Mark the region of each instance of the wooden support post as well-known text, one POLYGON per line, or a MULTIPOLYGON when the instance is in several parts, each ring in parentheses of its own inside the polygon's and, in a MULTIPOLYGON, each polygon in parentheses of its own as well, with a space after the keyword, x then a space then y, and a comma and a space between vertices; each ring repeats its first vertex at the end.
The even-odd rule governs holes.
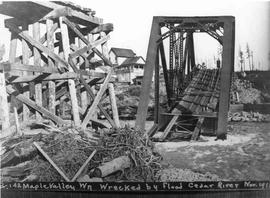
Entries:
MULTIPOLYGON (((50 31, 53 26, 53 20, 49 19, 47 19, 46 22, 47 40, 47 47, 52 53, 54 50, 54 32, 50 32, 50 31)), ((48 84, 48 88, 49 92, 48 95, 49 101, 48 108, 51 113, 55 114, 55 83, 53 81, 49 81, 48 84)), ((52 59, 48 56, 48 67, 54 67, 54 63, 52 59)))
POLYGON ((147 53, 146 66, 144 70, 144 74, 142 86, 141 88, 140 101, 138 108, 136 119, 135 127, 140 128, 138 129, 144 130, 145 126, 145 123, 147 115, 149 99, 150 90, 152 82, 153 73, 155 65, 156 59, 157 50, 158 46, 157 42, 160 37, 159 33, 160 31, 160 27, 157 16, 156 18, 155 16, 153 19, 152 25, 149 42, 148 49, 147 53))
MULTIPOLYGON (((14 63, 16 58, 17 44, 18 39, 17 34, 11 31, 11 39, 10 43, 9 56, 9 61, 11 64, 14 63)), ((8 112, 10 112, 10 110, 13 103, 14 105, 14 98, 12 95, 10 103, 8 103, 8 112)), ((16 73, 21 75, 21 73, 20 72, 16 72, 16 73)), ((6 118, 9 120, 9 117, 6 118)))
POLYGON ((23 135, 22 134, 22 130, 21 132, 19 121, 17 109, 16 107, 12 107, 14 108, 14 117, 15 119, 16 131, 19 136, 23 135))
MULTIPOLYGON (((86 90, 82 92, 81 93, 81 107, 82 109, 86 109, 88 105, 87 91, 86 90)), ((78 44, 79 48, 82 48, 84 45, 82 41, 80 41, 82 40, 78 38, 78 44)), ((79 57, 79 65, 81 65, 84 61, 82 57, 79 57)))
POLYGON ((114 89, 114 85, 111 83, 109 83, 108 86, 110 98, 112 111, 113 115, 113 119, 115 123, 116 127, 118 127, 119 129, 120 125, 119 116, 117 107, 116 102, 115 94, 114 89))
POLYGON ((9 112, 9 108, 7 98, 6 87, 5 82, 5 78, 4 73, 0 72, 0 113, 1 111, 0 119, 2 126, 2 131, 9 128, 10 127, 9 112))
MULTIPOLYGON (((42 106, 42 83, 37 83, 35 86, 35 100, 38 105, 42 106)), ((41 56, 39 50, 35 47, 33 48, 34 60, 34 65, 40 67, 38 66, 42 66, 41 63, 41 56)), ((40 26, 39 22, 37 22, 33 24, 33 37, 35 40, 39 40, 40 38, 40 26)), ((41 115, 37 110, 36 113, 36 118, 37 120, 41 120, 42 119, 41 115)))
POLYGON ((230 17, 225 20, 224 26, 223 47, 222 64, 220 82, 221 80, 220 93, 219 106, 218 115, 218 119, 217 138, 220 139, 226 139, 227 129, 227 119, 230 101, 230 90, 232 73, 234 69, 234 53, 235 25, 235 21, 234 17, 230 17))
MULTIPOLYGON (((22 60, 23 64, 28 64, 29 62, 29 54, 28 56, 29 49, 28 42, 27 44, 26 40, 22 39, 22 58, 23 58, 22 60)), ((23 121, 28 121, 30 116, 30 112, 28 106, 24 104, 23 105, 23 121)), ((23 28, 23 33, 26 33, 27 35, 28 29, 28 25, 26 24, 24 24, 22 30, 23 28)), ((26 98, 29 98, 29 88, 28 90, 24 89, 24 94, 26 98)), ((26 76, 28 75, 28 72, 23 72, 23 75, 26 76)), ((24 87, 26 87, 25 85, 24 87)))
MULTIPOLYGON (((78 107, 78 103, 76 95, 76 91, 75 84, 74 80, 68 80, 69 89, 70 91, 70 95, 72 107, 73 119, 75 126, 79 126, 80 124, 80 120, 78 107)), ((59 19, 59 20, 62 37, 62 43, 64 54, 65 60, 68 60, 69 55, 70 51, 70 46, 68 33, 68 29, 67 25, 63 23, 63 20, 61 16, 59 19)), ((71 71, 72 71, 72 69, 69 65, 68 70, 71 71)))
POLYGON ((203 123, 205 118, 204 117, 200 117, 198 120, 195 128, 192 135, 191 140, 198 140, 201 129, 203 123))

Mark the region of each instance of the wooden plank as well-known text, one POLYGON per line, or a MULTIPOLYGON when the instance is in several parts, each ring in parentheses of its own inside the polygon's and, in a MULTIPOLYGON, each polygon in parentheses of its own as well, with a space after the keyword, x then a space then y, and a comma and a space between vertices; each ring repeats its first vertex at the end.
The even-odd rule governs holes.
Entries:
POLYGON ((15 61, 17 46, 17 39, 18 41, 17 35, 13 32, 11 32, 11 39, 10 44, 9 57, 9 61, 10 63, 14 63, 15 61))
POLYGON ((116 102, 115 94, 114 89, 114 85, 111 83, 109 83, 108 86, 109 93, 111 105, 113 115, 113 119, 115 123, 116 127, 120 128, 118 127, 120 127, 120 123, 119 118, 118 110, 116 102))
MULTIPOLYGON (((35 84, 35 100, 38 105, 42 106, 42 83, 39 83, 35 84)), ((41 57, 40 53, 38 49, 34 47, 33 49, 34 59, 34 65, 42 68, 41 65, 41 57)), ((39 22, 37 22, 33 24, 33 37, 35 40, 39 40, 40 38, 40 26, 39 22)), ((36 112, 36 118, 38 121, 42 119, 41 115, 37 110, 36 112)), ((37 74, 36 72, 35 74, 37 74)))
POLYGON ((14 95, 18 100, 31 107, 37 111, 38 111, 44 116, 49 119, 50 119, 60 125, 64 125, 69 123, 63 120, 57 116, 56 116, 49 111, 45 108, 42 108, 44 107, 38 105, 33 101, 28 98, 26 98, 23 94, 19 94, 13 89, 11 85, 9 85, 5 88, 7 89, 7 93, 11 95, 14 95))
POLYGON ((218 113, 217 115, 217 112, 204 112, 196 113, 188 114, 184 114, 180 112, 174 112, 170 113, 161 113, 161 115, 169 116, 173 116, 177 115, 181 116, 180 115, 184 116, 188 116, 201 117, 209 117, 213 118, 217 117, 218 113))
POLYGON ((5 70, 5 72, 14 71, 14 70, 23 71, 33 72, 42 73, 59 73, 57 69, 55 68, 48 67, 47 65, 44 65, 44 67, 41 67, 40 64, 29 65, 30 64, 23 64, 19 62, 12 63, 8 62, 3 62, 5 63, 0 63, 0 70, 5 70))
POLYGON ((203 123, 205 118, 204 117, 200 117, 198 120, 195 128, 192 135, 191 140, 198 140, 199 134, 201 130, 201 127, 203 123))
MULTIPOLYGON (((29 54, 28 56, 29 48, 27 43, 23 38, 22 43, 22 63, 24 64, 28 64, 29 62, 29 58, 28 60, 29 54)), ((23 104, 23 121, 28 121, 30 116, 30 111, 27 105, 23 104)), ((23 25, 23 32, 21 33, 27 34, 28 32, 28 25, 23 25)), ((29 88, 28 90, 24 90, 24 96, 28 98, 29 98, 30 94, 29 93, 29 88)), ((26 76, 30 73, 26 72, 23 72, 23 76, 26 76)))
MULTIPOLYGON (((68 68, 68 64, 65 60, 61 59, 58 55, 54 53, 50 50, 44 46, 38 41, 35 40, 30 36, 21 30, 20 28, 16 27, 15 27, 11 24, 6 24, 7 27, 11 30, 15 32, 21 37, 32 45, 37 48, 41 51, 47 55, 55 61, 60 63, 62 67, 68 68)), ((61 70, 63 69, 59 66, 58 68, 61 70)))
POLYGON ((61 170, 52 160, 38 144, 37 142, 32 143, 35 145, 35 146, 39 151, 50 163, 59 174, 64 178, 66 182, 70 182, 70 180, 68 178, 61 170))
POLYGON ((84 14, 84 13, 73 10, 72 9, 71 15, 76 18, 81 20, 76 20, 76 23, 79 23, 86 26, 91 25, 97 25, 101 24, 102 21, 100 20, 103 20, 96 17, 94 17, 84 14))
MULTIPOLYGON (((84 91, 82 91, 81 94, 81 105, 82 109, 86 109, 88 105, 88 101, 87 92, 86 90, 84 91)), ((82 40, 78 38, 78 44, 79 48, 82 48, 84 45, 82 41, 80 41, 82 40)), ((83 64, 84 60, 84 58, 80 57, 79 60, 79 65, 83 64)), ((82 86, 83 88, 83 85, 82 86)))
POLYGON ((6 88, 5 79, 4 73, 0 72, 0 113, 1 111, 0 119, 2 126, 2 130, 5 130, 9 128, 10 127, 9 112, 9 108, 7 98, 6 88))
POLYGON ((173 116, 173 117, 167 126, 163 133, 162 137, 159 139, 162 141, 166 140, 165 139, 171 131, 172 128, 175 123, 179 117, 180 116, 177 115, 173 116))
MULTIPOLYGON (((80 120, 78 106, 78 102, 76 94, 75 82, 72 80, 68 80, 69 89, 70 93, 72 107, 73 119, 75 126, 79 126, 81 121, 80 120)), ((63 23, 63 19, 64 18, 60 17, 59 20, 62 37, 62 43, 65 60, 68 60, 70 51, 70 45, 68 33, 68 29, 67 25, 63 23)), ((67 70, 72 71, 72 69, 69 65, 67 70)))
POLYGON ((149 99, 150 89, 152 82, 153 73, 155 65, 157 52, 158 45, 157 42, 160 37, 160 28, 158 20, 158 18, 154 17, 153 20, 152 25, 149 42, 147 53, 146 66, 144 70, 144 75, 142 84, 140 97, 140 101, 137 112, 135 126, 136 127, 142 130, 144 130, 145 126, 145 123, 147 115, 149 99))
POLYGON ((14 108, 14 114, 16 129, 16 131, 19 136, 23 135, 23 134, 20 128, 19 120, 18 115, 17 109, 14 105, 13 110, 14 108))

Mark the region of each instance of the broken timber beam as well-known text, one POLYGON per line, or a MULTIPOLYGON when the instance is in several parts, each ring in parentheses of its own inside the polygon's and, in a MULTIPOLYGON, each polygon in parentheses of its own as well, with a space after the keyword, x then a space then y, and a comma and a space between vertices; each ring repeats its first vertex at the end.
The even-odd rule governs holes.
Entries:
POLYGON ((197 122, 196 126, 192 134, 191 140, 198 140, 198 139, 201 129, 203 123, 205 118, 204 117, 200 117, 197 122))

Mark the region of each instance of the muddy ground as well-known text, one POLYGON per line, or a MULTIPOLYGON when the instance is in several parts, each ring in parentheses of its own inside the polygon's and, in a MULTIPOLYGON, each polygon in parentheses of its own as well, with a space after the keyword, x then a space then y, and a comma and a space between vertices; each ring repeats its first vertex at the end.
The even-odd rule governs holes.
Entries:
MULTIPOLYGON (((156 150, 163 156, 165 167, 169 168, 188 169, 194 172, 203 174, 210 173, 216 175, 223 180, 270 180, 270 123, 239 122, 235 123, 230 123, 228 129, 228 138, 224 141, 221 140, 215 141, 215 137, 210 137, 202 136, 199 142, 189 142, 185 141, 179 142, 168 142, 156 143, 156 150)), ((146 127, 147 128, 151 127, 151 122, 147 122, 146 127)), ((129 124, 133 124, 133 121, 129 121, 129 124)))

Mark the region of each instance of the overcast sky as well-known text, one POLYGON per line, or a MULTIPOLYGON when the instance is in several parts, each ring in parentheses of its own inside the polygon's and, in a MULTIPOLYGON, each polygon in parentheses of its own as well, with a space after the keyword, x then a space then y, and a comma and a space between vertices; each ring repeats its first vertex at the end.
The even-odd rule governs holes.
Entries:
MULTIPOLYGON (((216 1, 166 0, 133 0, 135 1, 121 0, 76 1, 76 2, 93 9, 97 12, 96 16, 103 18, 106 23, 110 22, 114 24, 114 30, 111 37, 110 45, 116 47, 131 48, 139 55, 146 56, 147 49, 149 38, 152 19, 153 16, 198 16, 233 15, 236 19, 236 38, 235 51, 237 56, 239 45, 245 50, 247 41, 254 52, 254 61, 257 66, 259 62, 265 69, 269 66, 268 55, 270 47, 270 19, 270 2, 260 1, 216 1)), ((217 53, 217 42, 208 35, 206 36, 200 36, 195 40, 196 58, 197 61, 213 60, 213 56, 217 53)), ((237 63, 234 65, 237 67, 237 63)))
MULTIPOLYGON (((242 1, 216 1, 166 0, 101 0, 77 0, 74 2, 82 6, 90 8, 96 11, 96 16, 104 19, 105 23, 114 23, 114 30, 111 34, 111 38, 109 42, 109 46, 133 49, 137 55, 142 55, 145 59, 148 44, 152 19, 153 16, 206 16, 233 15, 236 19, 236 37, 235 52, 237 57, 239 45, 245 52, 246 43, 249 43, 250 47, 254 52, 254 61, 256 66, 260 62, 262 68, 267 69, 269 66, 268 54, 270 50, 270 30, 269 26, 270 10, 270 2, 260 1, 250 1, 246 2, 242 1)), ((196 62, 207 61, 212 62, 214 57, 217 53, 217 42, 209 36, 199 36, 195 38, 196 62)), ((0 43, 8 44, 8 38, 1 36, 6 34, 3 24, 3 18, 0 14, 0 43)), ((237 63, 235 65, 237 69, 237 63)))

